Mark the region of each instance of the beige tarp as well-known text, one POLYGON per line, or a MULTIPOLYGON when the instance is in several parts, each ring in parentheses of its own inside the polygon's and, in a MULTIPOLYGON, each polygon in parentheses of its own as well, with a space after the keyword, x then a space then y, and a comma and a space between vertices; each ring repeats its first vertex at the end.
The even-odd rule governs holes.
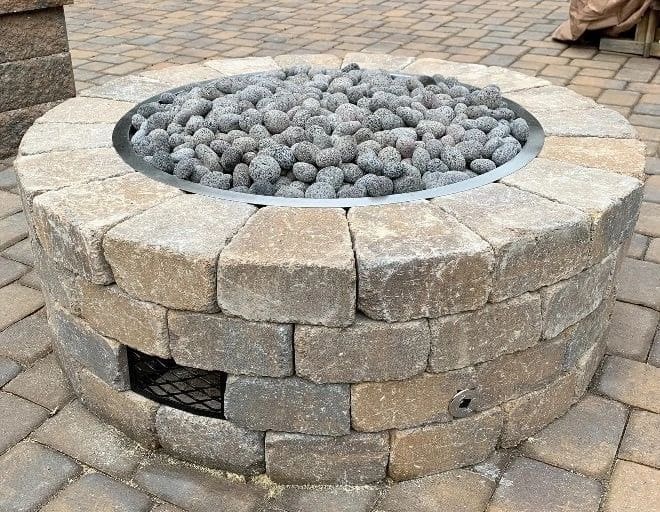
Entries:
POLYGON ((570 0, 569 19, 556 29, 552 37, 561 41, 575 41, 588 30, 603 30, 608 35, 616 35, 634 27, 654 0, 570 0))

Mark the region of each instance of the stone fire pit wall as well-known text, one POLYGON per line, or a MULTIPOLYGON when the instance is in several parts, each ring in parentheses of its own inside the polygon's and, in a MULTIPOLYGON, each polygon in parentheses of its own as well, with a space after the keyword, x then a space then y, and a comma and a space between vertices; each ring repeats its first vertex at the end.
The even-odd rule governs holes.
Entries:
POLYGON ((60 361, 81 398, 90 409, 145 445, 202 465, 248 475, 266 472, 277 483, 365 483, 386 479, 405 480, 483 461, 497 446, 513 446, 561 415, 584 393, 604 353, 603 338, 614 297, 614 275, 639 211, 644 148, 624 118, 564 88, 508 70, 425 59, 353 54, 345 61, 411 73, 452 75, 471 85, 499 84, 506 96, 531 111, 545 128, 546 140, 542 154, 525 167, 497 183, 440 198, 407 203, 350 208, 263 207, 188 194, 133 171, 114 151, 111 139, 114 123, 139 101, 188 82, 306 62, 338 67, 342 59, 325 55, 211 61, 128 77, 91 89, 47 112, 24 137, 16 167, 60 361), (155 403, 131 390, 126 347, 191 367, 227 372, 223 419, 204 417, 155 403), (465 389, 471 399, 450 410, 453 396, 465 389))
POLYGON ((25 132, 35 119, 64 99, 75 96, 75 85, 67 36, 63 5, 73 3, 73 0, 0 0, 0 92, 0 158, 14 155, 25 132))

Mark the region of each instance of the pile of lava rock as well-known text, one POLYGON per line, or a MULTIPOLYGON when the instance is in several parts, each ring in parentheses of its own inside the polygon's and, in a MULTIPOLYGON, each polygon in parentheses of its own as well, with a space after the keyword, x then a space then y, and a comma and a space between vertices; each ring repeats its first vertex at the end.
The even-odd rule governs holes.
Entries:
POLYGON ((304 64, 275 72, 227 77, 194 86, 180 92, 165 92, 156 101, 142 104, 132 119, 133 134, 131 140, 134 150, 154 167, 183 179, 211 187, 243 193, 294 198, 355 198, 413 192, 448 185, 491 171, 512 159, 520 152, 529 134, 528 124, 508 107, 497 86, 491 85, 480 89, 461 85, 455 78, 398 76, 382 71, 360 69, 355 63, 340 69, 314 69, 304 64))

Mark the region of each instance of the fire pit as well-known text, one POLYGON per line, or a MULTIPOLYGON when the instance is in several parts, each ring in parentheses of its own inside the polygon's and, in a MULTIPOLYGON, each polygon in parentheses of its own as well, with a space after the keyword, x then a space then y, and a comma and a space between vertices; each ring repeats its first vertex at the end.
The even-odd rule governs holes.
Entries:
POLYGON ((566 89, 506 69, 355 53, 343 61, 329 55, 210 61, 128 77, 90 90, 48 112, 25 135, 16 167, 60 361, 80 397, 90 409, 142 443, 204 466, 249 475, 264 473, 279 483, 369 483, 385 479, 404 480, 481 462, 498 446, 514 446, 565 412, 584 393, 604 351, 602 336, 609 320, 617 262, 634 225, 640 203, 644 148, 624 118, 566 89), (507 143, 517 150, 497 163, 485 148, 491 130, 507 143), (357 180, 368 174, 379 178, 386 191, 357 180), (504 95, 480 108, 483 90, 504 95), (280 85, 300 104, 271 104, 283 101, 280 85), (382 91, 352 92, 365 80, 382 91), (365 72, 347 64, 357 61, 365 69, 384 68, 388 73, 365 72), (405 105, 386 105, 398 89, 405 105), (429 123, 437 114, 432 109, 454 117, 429 123), (448 165, 457 151, 463 168, 448 165), (460 182, 440 175, 463 172, 460 182), (324 82, 317 92, 308 82, 324 82))

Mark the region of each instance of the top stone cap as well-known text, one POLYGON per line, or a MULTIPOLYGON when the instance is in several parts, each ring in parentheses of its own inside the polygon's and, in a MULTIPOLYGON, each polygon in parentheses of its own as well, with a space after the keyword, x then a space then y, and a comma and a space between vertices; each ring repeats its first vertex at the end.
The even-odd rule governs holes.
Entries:
POLYGON ((73 4, 73 0, 0 0, 0 14, 4 14, 21 12, 44 9, 66 5, 73 4))

